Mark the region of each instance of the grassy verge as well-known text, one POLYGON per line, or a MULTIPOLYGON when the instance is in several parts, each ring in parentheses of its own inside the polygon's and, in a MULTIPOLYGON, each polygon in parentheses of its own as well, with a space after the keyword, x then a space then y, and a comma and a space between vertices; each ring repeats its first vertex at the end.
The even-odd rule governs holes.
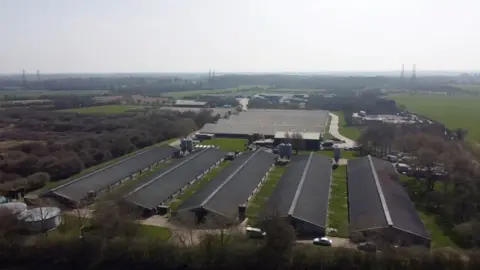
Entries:
POLYGON ((80 108, 61 110, 61 112, 74 112, 82 114, 118 114, 126 112, 133 109, 138 109, 143 108, 143 106, 131 105, 102 105, 104 106, 99 106, 80 108))
POLYGON ((284 173, 286 169, 286 167, 279 166, 275 166, 268 174, 267 178, 253 198, 248 204, 246 212, 246 215, 248 219, 248 223, 252 225, 256 223, 256 219, 259 213, 263 210, 268 199, 272 194, 279 180, 284 173))
POLYGON ((347 126, 347 124, 344 117, 344 113, 340 111, 331 112, 339 117, 339 133, 344 136, 348 138, 353 140, 357 140, 359 139, 361 134, 361 130, 359 129, 360 128, 347 126))
POLYGON ((198 180, 175 199, 171 202, 169 206, 172 211, 176 211, 178 208, 183 202, 194 194, 203 187, 209 182, 222 170, 230 164, 230 162, 228 161, 223 161, 215 168, 209 171, 205 176, 198 180))
POLYGON ((346 166, 339 166, 332 172, 332 179, 330 195, 329 203, 328 220, 328 227, 336 229, 339 233, 331 236, 348 237, 348 203, 347 194, 346 171, 346 166))
POLYGON ((43 187, 28 194, 31 195, 38 195, 50 189, 52 189, 71 181, 84 175, 95 171, 113 164, 132 156, 136 154, 140 151, 146 150, 155 147, 163 145, 169 144, 177 140, 177 138, 173 138, 159 143, 151 146, 146 147, 125 155, 108 161, 91 167, 87 168, 83 170, 79 173, 66 179, 61 180, 59 181, 49 182, 43 187))
MULTIPOLYGON (((90 226, 90 219, 86 218, 79 218, 75 216, 69 215, 63 215, 62 220, 63 218, 62 224, 54 231, 48 233, 48 237, 55 237, 62 238, 60 237, 75 238, 81 236, 80 228, 83 226, 87 227, 90 226)), ((138 224, 138 237, 142 237, 147 239, 151 239, 161 241, 165 241, 171 238, 173 232, 168 228, 149 225, 138 224)), ((85 237, 88 237, 88 233, 85 233, 85 237)))
MULTIPOLYGON (((354 151, 345 151, 341 150, 340 158, 343 159, 353 159, 358 157, 358 152, 354 151)), ((320 151, 316 151, 315 154, 327 156, 331 158, 334 158, 334 154, 333 150, 324 150, 320 151)))
POLYGON ((224 151, 233 152, 237 150, 239 151, 243 151, 245 147, 245 144, 249 142, 245 139, 240 139, 220 138, 215 138, 215 139, 203 141, 202 144, 209 145, 215 145, 217 146, 224 151))

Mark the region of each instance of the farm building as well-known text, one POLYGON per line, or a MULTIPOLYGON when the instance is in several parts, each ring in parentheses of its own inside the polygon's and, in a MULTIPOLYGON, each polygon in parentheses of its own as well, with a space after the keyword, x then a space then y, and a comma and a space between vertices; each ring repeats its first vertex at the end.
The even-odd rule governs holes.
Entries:
POLYGON ((324 236, 327 225, 327 213, 332 173, 332 162, 330 158, 312 154, 307 155, 301 155, 292 157, 286 171, 280 179, 271 197, 267 202, 264 212, 260 214, 260 218, 267 218, 274 216, 288 219, 299 235, 320 237, 318 236, 324 236))
POLYGON ((209 105, 208 104, 207 102, 191 100, 176 100, 174 104, 175 107, 180 107, 205 108, 209 105))
POLYGON ((389 243, 403 246, 418 245, 430 246, 430 237, 415 208, 413 203, 409 198, 401 183, 393 165, 389 162, 370 156, 349 160, 347 167, 347 175, 350 231, 351 238, 366 238, 374 242, 389 243))
POLYGON ((203 176, 208 171, 218 165, 223 159, 227 153, 217 148, 212 147, 201 149, 185 156, 173 166, 168 167, 161 170, 156 174, 149 176, 148 181, 125 196, 126 201, 143 209, 149 214, 156 213, 162 214, 168 212, 168 203, 185 188, 192 184, 203 176))
POLYGON ((320 139, 322 134, 318 132, 297 132, 299 133, 280 131, 276 131, 274 138, 274 145, 278 145, 281 143, 286 143, 295 140, 299 139, 298 145, 300 150, 316 151, 320 149, 320 145, 321 143, 320 139), (299 138, 294 137, 299 135, 299 138))
POLYGON ((96 197, 100 194, 121 183, 132 178, 138 173, 170 158, 179 149, 169 146, 161 146, 138 152, 138 153, 113 164, 78 178, 65 184, 51 190, 48 194, 59 199, 69 204, 74 205, 86 203, 96 197))
POLYGON ((28 230, 34 232, 50 231, 56 228, 60 225, 61 221, 61 210, 56 207, 41 207, 37 208, 29 209, 22 212, 18 215, 18 220, 21 221, 23 227, 28 230))
POLYGON ((180 205, 176 214, 176 217, 183 221, 187 221, 209 227, 220 227, 234 223, 245 218, 246 205, 264 179, 274 163, 275 155, 260 149, 254 152, 245 153, 236 158, 223 170, 202 188, 180 205))
POLYGON ((323 133, 326 127, 328 119, 328 112, 316 110, 288 110, 266 109, 251 109, 247 111, 241 112, 237 115, 232 115, 227 119, 221 119, 215 124, 207 124, 198 132, 203 133, 215 134, 218 137, 242 137, 247 138, 256 133, 264 135, 268 139, 273 139, 278 131, 287 132, 310 132, 323 133))

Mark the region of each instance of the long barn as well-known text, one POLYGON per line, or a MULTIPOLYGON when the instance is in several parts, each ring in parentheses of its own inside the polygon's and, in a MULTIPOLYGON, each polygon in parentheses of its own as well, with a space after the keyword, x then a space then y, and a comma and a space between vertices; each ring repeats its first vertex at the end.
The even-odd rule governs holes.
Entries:
POLYGON ((196 224, 201 223, 211 227, 219 227, 235 223, 238 219, 243 219, 246 205, 272 166, 276 155, 262 150, 243 154, 238 157, 232 162, 201 189, 185 201, 179 206, 177 216, 181 219, 194 221, 196 224))
POLYGON ((399 176, 391 163, 371 156, 368 156, 356 159, 349 160, 347 167, 347 174, 350 232, 351 237, 358 237, 370 239, 372 241, 380 241, 404 246, 413 245, 423 245, 429 247, 431 239, 413 204, 400 181, 399 176))
POLYGON ((268 201, 265 208, 265 212, 261 214, 261 218, 268 218, 272 216, 287 218, 298 233, 302 235, 324 236, 327 225, 327 217, 330 188, 332 177, 332 162, 330 158, 324 156, 316 155, 313 152, 308 155, 301 155, 292 157, 286 171, 280 179, 272 195, 268 201))

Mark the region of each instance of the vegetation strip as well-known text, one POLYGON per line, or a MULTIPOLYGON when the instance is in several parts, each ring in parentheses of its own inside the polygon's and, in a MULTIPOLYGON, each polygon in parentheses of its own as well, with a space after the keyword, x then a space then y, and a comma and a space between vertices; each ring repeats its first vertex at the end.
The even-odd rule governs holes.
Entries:
POLYGON ((342 165, 334 169, 332 173, 332 179, 328 215, 328 227, 331 228, 336 229, 337 232, 331 232, 330 235, 344 237, 348 237, 348 202, 347 193, 346 170, 346 165, 342 165))

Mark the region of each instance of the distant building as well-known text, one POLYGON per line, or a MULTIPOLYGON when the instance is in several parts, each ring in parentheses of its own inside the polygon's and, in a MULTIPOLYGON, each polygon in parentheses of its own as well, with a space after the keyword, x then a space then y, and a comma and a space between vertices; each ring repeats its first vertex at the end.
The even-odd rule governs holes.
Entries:
POLYGON ((209 105, 208 104, 207 102, 190 100, 176 100, 174 106, 179 107, 190 107, 205 108, 209 105))
POLYGON ((281 143, 286 143, 289 139, 290 141, 293 135, 294 137, 294 134, 300 134, 302 138, 302 143, 300 143, 301 149, 298 150, 304 150, 315 151, 320 149, 320 141, 321 133, 319 132, 291 132, 279 131, 275 133, 274 140, 274 145, 277 145, 281 143))

